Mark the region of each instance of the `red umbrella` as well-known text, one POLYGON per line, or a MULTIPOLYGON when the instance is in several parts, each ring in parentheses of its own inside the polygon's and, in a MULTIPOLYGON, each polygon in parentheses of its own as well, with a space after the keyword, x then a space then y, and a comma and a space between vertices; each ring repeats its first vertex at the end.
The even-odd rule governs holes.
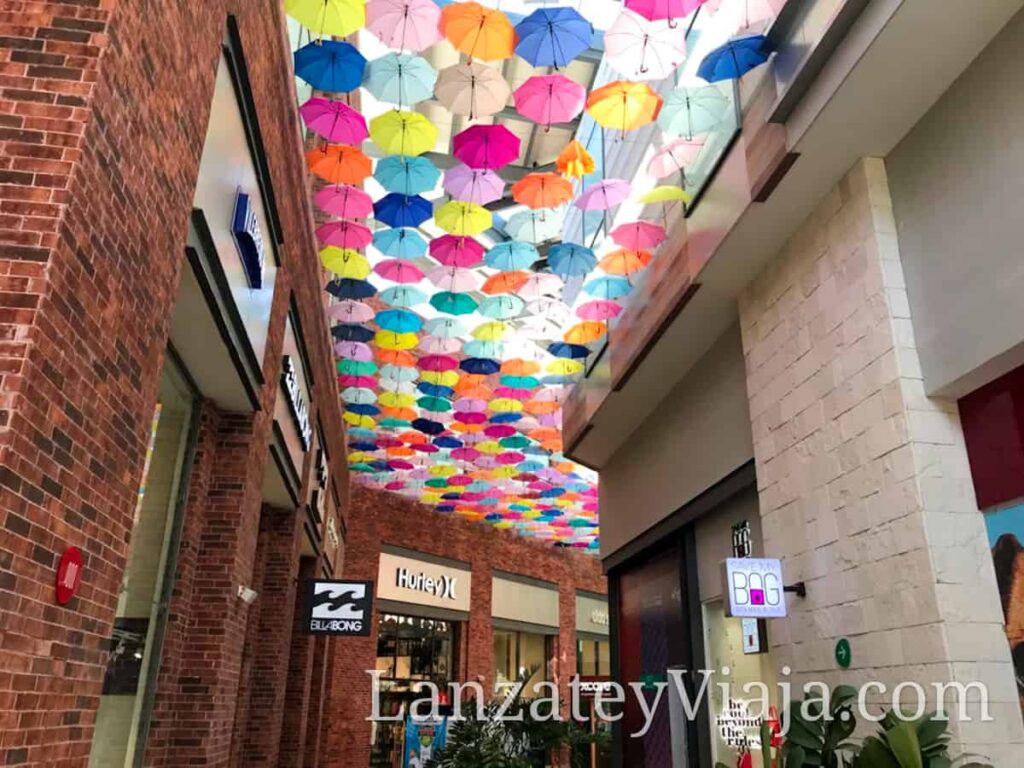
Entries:
POLYGON ((429 244, 430 255, 443 265, 450 267, 473 267, 482 261, 485 249, 482 245, 471 237, 452 235, 448 234, 434 239, 429 244))
POLYGON ((479 169, 497 169, 509 164, 520 155, 520 139, 503 125, 497 125, 474 125, 460 132, 453 138, 453 154, 469 167, 479 169))

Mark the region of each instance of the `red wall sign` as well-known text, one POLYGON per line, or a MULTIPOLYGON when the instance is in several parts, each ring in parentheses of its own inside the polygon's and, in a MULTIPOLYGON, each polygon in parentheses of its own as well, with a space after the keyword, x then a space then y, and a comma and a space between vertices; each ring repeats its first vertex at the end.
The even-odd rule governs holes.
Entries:
POLYGON ((77 547, 69 547, 62 555, 58 565, 56 577, 56 600, 61 605, 65 605, 70 601, 79 587, 81 580, 83 562, 81 553, 77 547))

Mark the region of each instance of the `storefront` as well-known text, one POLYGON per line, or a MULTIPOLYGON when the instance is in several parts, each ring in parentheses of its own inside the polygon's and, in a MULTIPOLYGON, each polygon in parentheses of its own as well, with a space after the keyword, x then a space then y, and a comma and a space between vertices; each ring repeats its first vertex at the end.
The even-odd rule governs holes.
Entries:
MULTIPOLYGON (((611 677, 611 646, 609 634, 610 617, 607 596, 582 590, 576 590, 576 654, 580 696, 580 714, 587 720, 583 726, 593 733, 611 730, 609 724, 599 719, 592 702, 599 691, 604 692, 611 677)), ((600 753, 595 745, 586 748, 585 764, 592 768, 609 768, 611 761, 610 755, 600 753)))
POLYGON ((524 697, 533 698, 537 683, 553 680, 553 661, 556 657, 559 631, 559 597, 558 584, 512 573, 495 571, 492 577, 492 606, 495 689, 505 688, 519 681, 525 681, 524 697))

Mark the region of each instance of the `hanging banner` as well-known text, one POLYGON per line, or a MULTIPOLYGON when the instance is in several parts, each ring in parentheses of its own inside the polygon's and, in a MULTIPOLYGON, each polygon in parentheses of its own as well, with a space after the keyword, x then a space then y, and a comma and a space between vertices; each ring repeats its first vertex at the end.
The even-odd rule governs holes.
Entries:
POLYGON ((403 754, 403 768, 424 768, 434 755, 444 746, 447 733, 447 718, 413 718, 410 714, 407 718, 405 732, 405 744, 403 754))

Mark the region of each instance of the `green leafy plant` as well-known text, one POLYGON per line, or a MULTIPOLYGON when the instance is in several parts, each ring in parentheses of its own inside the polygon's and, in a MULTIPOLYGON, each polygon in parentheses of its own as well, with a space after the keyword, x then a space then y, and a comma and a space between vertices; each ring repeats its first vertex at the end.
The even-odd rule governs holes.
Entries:
POLYGON ((948 731, 948 722, 937 718, 934 713, 929 713, 918 719, 907 719, 890 710, 882 717, 879 734, 865 738, 852 764, 853 768, 954 768, 993 768, 988 763, 982 762, 973 755, 949 756, 950 735, 948 731))
POLYGON ((783 723, 788 722, 788 729, 781 751, 781 764, 786 768, 799 768, 804 765, 819 768, 838 768, 843 765, 843 755, 855 752, 855 745, 848 740, 857 725, 853 707, 858 692, 853 687, 842 685, 832 690, 828 704, 828 716, 824 717, 825 699, 815 699, 804 702, 794 701, 788 712, 783 714, 783 723))

